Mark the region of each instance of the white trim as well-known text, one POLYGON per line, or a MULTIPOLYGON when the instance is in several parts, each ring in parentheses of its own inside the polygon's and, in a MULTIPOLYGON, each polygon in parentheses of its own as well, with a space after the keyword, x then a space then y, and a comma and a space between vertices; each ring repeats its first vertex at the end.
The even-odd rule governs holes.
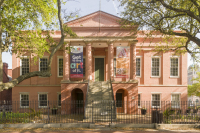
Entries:
POLYGON ((136 60, 138 58, 140 58, 140 76, 135 75, 137 76, 135 77, 141 78, 142 73, 141 69, 142 65, 142 56, 136 56, 136 60))
POLYGON ((38 108, 47 108, 48 106, 48 92, 38 92, 38 104, 38 108), (39 97, 40 94, 46 94, 47 96, 47 106, 39 106, 40 103, 39 102, 40 102, 39 97))
POLYGON ((161 94, 163 93, 157 92, 151 92, 151 108, 161 108, 161 94), (160 106, 152 106, 152 95, 154 94, 159 94, 160 96, 160 106))
POLYGON ((162 94, 162 92, 151 92, 151 94, 162 94))
POLYGON ((29 73, 30 71, 30 57, 28 56, 20 56, 20 76, 22 75, 22 61, 21 60, 27 58, 29 59, 29 73))
POLYGON ((171 93, 171 108, 181 108, 181 97, 180 99, 181 93, 171 93), (179 95, 179 106, 172 106, 172 95, 179 95))
MULTIPOLYGON (((47 60, 47 64, 48 62, 48 56, 43 56, 42 58, 46 58, 47 60)), ((38 62, 39 66, 39 72, 40 70, 40 60, 41 58, 39 58, 39 64, 38 62)))
POLYGON ((171 94, 181 94, 181 92, 171 92, 171 94))
POLYGON ((58 107, 62 107, 60 106, 59 105, 59 95, 61 95, 61 92, 57 92, 57 100, 58 104, 57 102, 58 107))
POLYGON ((154 78, 160 78, 161 76, 161 56, 152 56, 151 59, 151 77, 154 78), (155 58, 159 58, 159 76, 152 76, 152 59, 155 58))
POLYGON ((180 72, 179 65, 180 61, 179 56, 170 56, 170 78, 179 78, 179 70, 180 72), (178 76, 171 76, 171 58, 177 58, 178 60, 178 76))
POLYGON ((63 59, 63 75, 64 73, 64 61, 63 56, 57 56, 57 77, 62 77, 64 76, 59 76, 59 59, 63 59))
POLYGON ((28 100, 29 98, 29 92, 20 92, 20 108, 29 108, 29 106, 21 106, 21 95, 28 95, 28 100))
POLYGON ((106 77, 105 72, 105 56, 98 56, 94 57, 94 82, 95 80, 95 59, 98 58, 103 58, 104 60, 104 82, 105 80, 105 75, 106 77))

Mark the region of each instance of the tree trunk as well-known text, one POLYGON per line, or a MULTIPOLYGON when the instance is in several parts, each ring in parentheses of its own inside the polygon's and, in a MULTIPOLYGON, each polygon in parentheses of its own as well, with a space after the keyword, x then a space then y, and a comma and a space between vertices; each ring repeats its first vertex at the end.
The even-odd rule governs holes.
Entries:
POLYGON ((0 84, 3 84, 3 68, 2 55, 2 47, 3 43, 2 40, 3 42, 2 37, 2 26, 1 15, 0 17, 0 84))

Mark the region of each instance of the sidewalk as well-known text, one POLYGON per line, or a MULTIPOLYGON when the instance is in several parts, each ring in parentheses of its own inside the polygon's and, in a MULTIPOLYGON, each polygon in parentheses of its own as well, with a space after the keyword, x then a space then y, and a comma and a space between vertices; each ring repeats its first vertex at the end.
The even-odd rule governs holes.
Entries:
POLYGON ((97 129, 81 128, 59 128, 61 129, 56 128, 40 129, 42 128, 34 129, 20 129, 4 128, 5 129, 0 129, 0 133, 189 133, 195 133, 200 132, 200 128, 199 130, 193 130, 195 129, 189 130, 164 130, 146 129, 138 128, 132 129, 128 129, 122 128, 124 129, 114 128, 101 128, 97 129))

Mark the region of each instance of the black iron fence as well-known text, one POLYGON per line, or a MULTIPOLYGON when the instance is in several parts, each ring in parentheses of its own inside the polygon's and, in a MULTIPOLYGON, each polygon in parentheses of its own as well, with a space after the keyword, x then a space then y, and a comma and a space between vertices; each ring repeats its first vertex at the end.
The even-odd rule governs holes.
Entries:
POLYGON ((124 123, 147 124, 157 123, 174 124, 191 124, 200 123, 200 104, 196 103, 192 105, 190 102, 184 101, 179 102, 177 101, 159 101, 155 102, 149 101, 135 101, 131 102, 121 101, 92 101, 88 102, 82 101, 74 101, 62 102, 61 104, 57 101, 47 101, 42 101, 11 101, 6 101, 0 102, 0 124, 5 123, 124 123))

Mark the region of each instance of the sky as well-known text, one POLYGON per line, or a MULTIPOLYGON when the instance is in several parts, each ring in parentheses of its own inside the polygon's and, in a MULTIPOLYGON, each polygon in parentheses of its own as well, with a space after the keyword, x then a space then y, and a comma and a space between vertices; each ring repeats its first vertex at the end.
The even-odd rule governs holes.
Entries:
MULTIPOLYGON (((62 5, 62 9, 66 9, 66 12, 75 11, 75 10, 79 10, 79 17, 81 17, 90 14, 94 12, 99 11, 99 9, 110 14, 120 17, 120 13, 123 9, 122 8, 118 8, 119 6, 119 2, 116 0, 83 0, 72 0, 74 1, 69 1, 64 5, 62 5)), ((8 64, 8 68, 11 69, 12 69, 12 58, 11 54, 7 52, 3 52, 2 58, 3 62, 9 63, 8 64)), ((191 56, 188 53, 188 66, 192 64, 191 56)))

